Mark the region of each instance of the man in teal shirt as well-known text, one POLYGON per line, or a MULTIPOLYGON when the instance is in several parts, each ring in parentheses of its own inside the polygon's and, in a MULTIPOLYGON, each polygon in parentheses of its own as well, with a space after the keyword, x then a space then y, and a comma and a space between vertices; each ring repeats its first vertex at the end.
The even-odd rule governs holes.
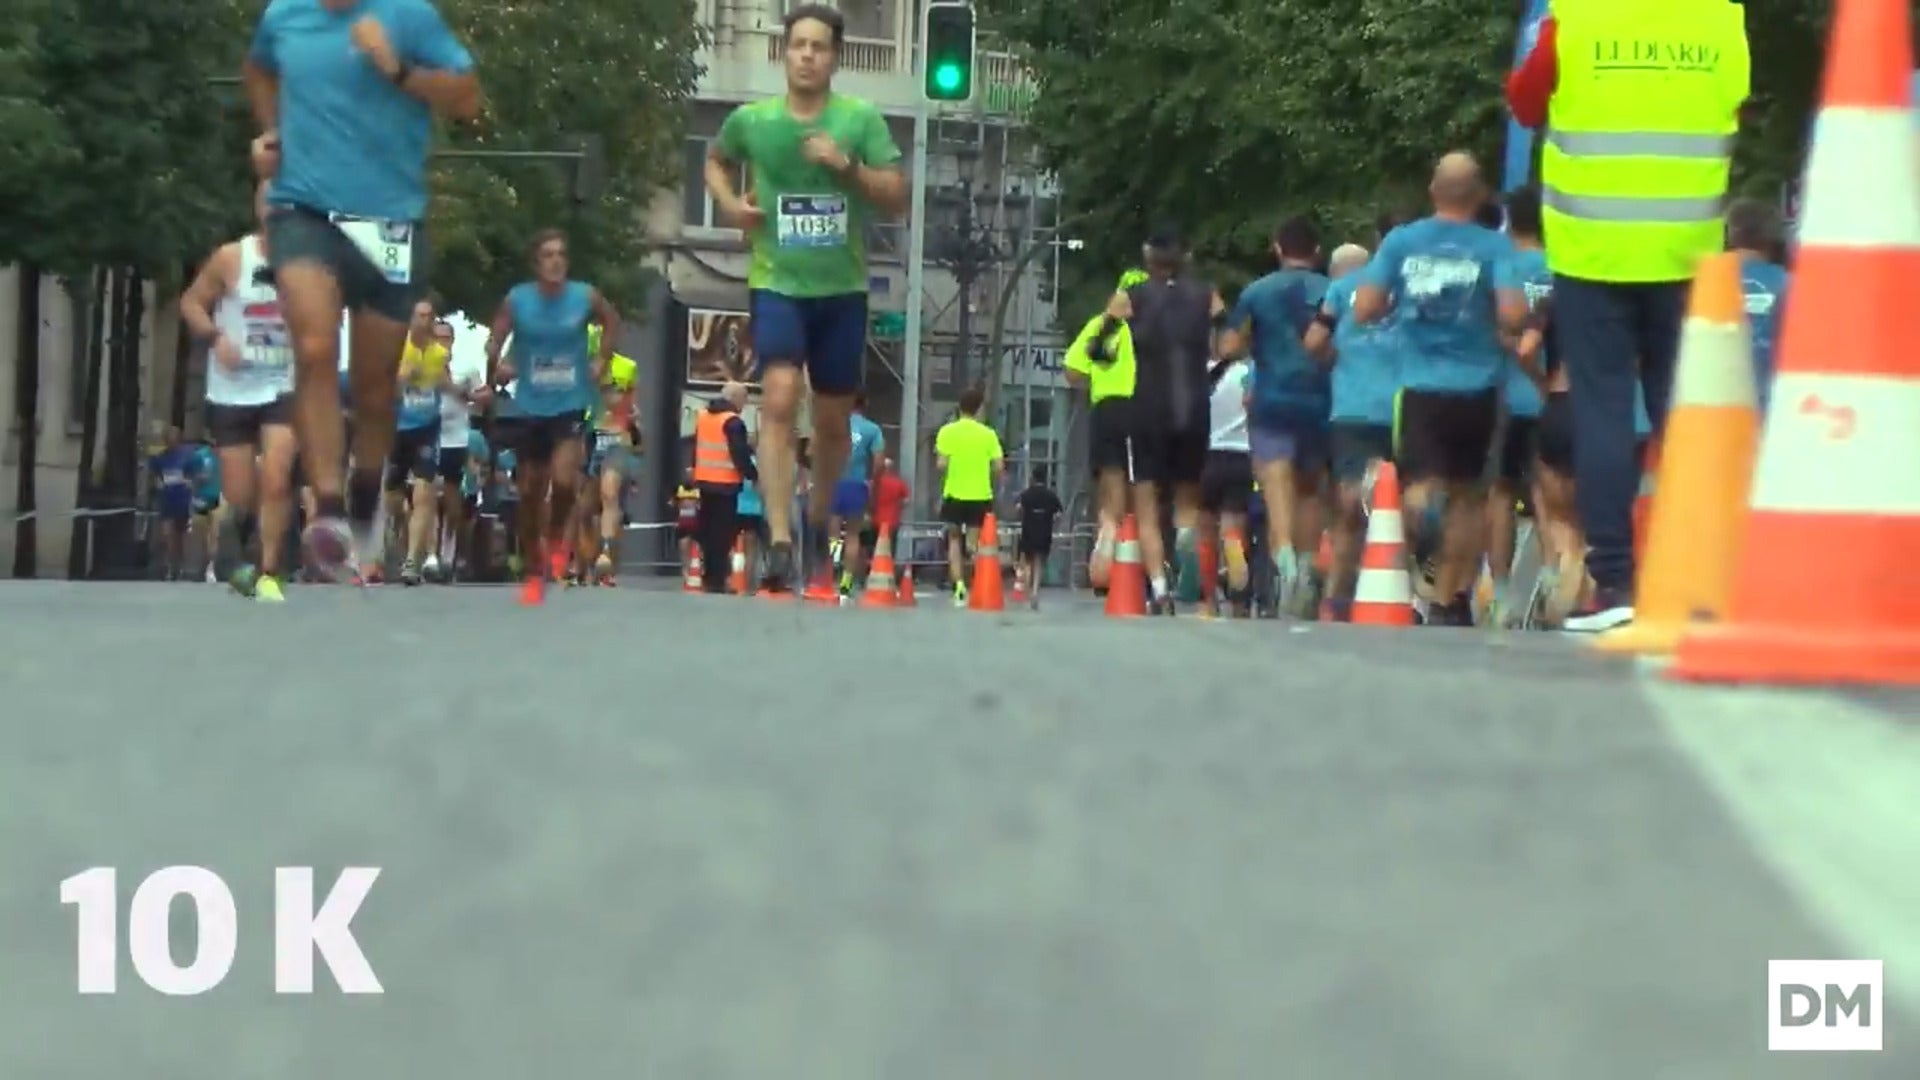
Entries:
POLYGON ((855 395, 854 410, 849 419, 850 451, 846 464, 832 492, 829 527, 830 533, 844 536, 843 570, 840 582, 841 596, 849 596, 860 573, 862 522, 870 507, 870 483, 876 464, 885 450, 884 434, 880 426, 865 415, 866 399, 863 392, 855 395))

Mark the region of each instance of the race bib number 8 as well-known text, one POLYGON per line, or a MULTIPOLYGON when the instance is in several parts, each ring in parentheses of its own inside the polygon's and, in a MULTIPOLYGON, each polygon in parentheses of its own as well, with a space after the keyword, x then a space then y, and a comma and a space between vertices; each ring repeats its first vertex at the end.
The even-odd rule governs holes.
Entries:
POLYGON ((776 224, 778 245, 783 248, 829 248, 846 246, 848 233, 848 209, 846 197, 838 195, 784 195, 779 197, 776 224))
POLYGON ((410 283, 413 258, 414 226, 411 222, 394 222, 346 217, 334 219, 341 231, 374 265, 390 283, 406 284, 410 283))

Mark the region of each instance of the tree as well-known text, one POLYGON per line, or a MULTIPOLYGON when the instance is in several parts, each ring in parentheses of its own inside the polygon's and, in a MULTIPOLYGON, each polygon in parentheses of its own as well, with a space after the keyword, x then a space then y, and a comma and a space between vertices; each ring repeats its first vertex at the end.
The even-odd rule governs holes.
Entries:
POLYGON ((442 0, 443 13, 474 55, 488 101, 481 124, 452 130, 449 145, 458 150, 547 151, 577 147, 580 136, 598 136, 604 148, 604 188, 588 199, 574 199, 571 167, 548 162, 457 159, 435 163, 430 221, 437 263, 432 279, 450 307, 485 321, 510 285, 528 276, 527 247, 539 228, 567 228, 577 273, 594 281, 617 305, 636 310, 644 294, 645 211, 658 191, 676 182, 686 109, 701 71, 696 57, 705 35, 692 0, 442 0))
MULTIPOLYGON (((1087 254, 1076 261, 1075 312, 1137 259, 1137 243, 1151 224, 1165 220, 1185 225, 1209 270, 1230 287, 1267 267, 1265 235, 1286 215, 1310 213, 1334 239, 1369 238, 1378 211, 1418 204, 1433 160, 1449 149, 1466 149, 1494 162, 1507 124, 1502 93, 1518 27, 1519 0, 1361 0, 1335 5, 1286 0, 1251 5, 1233 0, 990 0, 993 24, 1025 57, 1040 82, 1030 127, 1046 163, 1060 177, 1067 212, 1086 214, 1087 254)), ((1762 190, 1794 169, 1818 65, 1817 28, 1826 4, 1812 0, 1753 0, 1748 4, 1758 122, 1742 141, 1740 183, 1762 190)))

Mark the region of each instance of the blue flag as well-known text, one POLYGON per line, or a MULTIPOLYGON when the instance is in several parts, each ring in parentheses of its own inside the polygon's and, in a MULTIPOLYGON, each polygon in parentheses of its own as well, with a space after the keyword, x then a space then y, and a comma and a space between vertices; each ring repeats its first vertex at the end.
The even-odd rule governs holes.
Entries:
MULTIPOLYGON (((1533 132, 1523 127, 1510 116, 1508 127, 1503 177, 1503 190, 1510 192, 1529 183, 1534 140, 1533 132)), ((1537 42, 1541 22, 1548 15, 1548 0, 1525 0, 1520 20, 1513 66, 1517 71, 1537 42)))

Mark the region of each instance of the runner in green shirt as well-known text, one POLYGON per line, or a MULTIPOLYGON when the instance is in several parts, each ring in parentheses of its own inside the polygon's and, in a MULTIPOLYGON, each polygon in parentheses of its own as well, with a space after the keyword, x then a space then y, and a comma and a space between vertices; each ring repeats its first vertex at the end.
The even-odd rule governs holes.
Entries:
POLYGON ((984 405, 984 395, 978 388, 964 390, 959 401, 960 415, 937 432, 935 448, 943 478, 942 520, 948 525, 948 553, 955 607, 965 607, 968 596, 964 572, 966 551, 977 539, 977 532, 993 508, 995 486, 1004 473, 1004 451, 995 429, 977 419, 984 405))
MULTIPOLYGON (((739 106, 724 122, 706 163, 705 182, 722 216, 746 233, 752 252, 748 278, 752 345, 763 379, 759 465, 770 541, 762 589, 774 593, 790 593, 794 569, 791 507, 795 478, 793 424, 803 387, 812 385, 813 457, 818 476, 838 477, 850 452, 849 415, 863 376, 867 311, 866 225, 877 215, 894 216, 906 208, 907 187, 899 168, 900 152, 879 109, 867 101, 832 91, 831 80, 846 34, 842 14, 820 3, 794 7, 783 19, 787 94, 739 106), (733 166, 745 165, 749 190, 737 192, 729 175, 733 166)), ((806 506, 808 597, 835 600, 827 530, 833 484, 814 485, 806 506)))

